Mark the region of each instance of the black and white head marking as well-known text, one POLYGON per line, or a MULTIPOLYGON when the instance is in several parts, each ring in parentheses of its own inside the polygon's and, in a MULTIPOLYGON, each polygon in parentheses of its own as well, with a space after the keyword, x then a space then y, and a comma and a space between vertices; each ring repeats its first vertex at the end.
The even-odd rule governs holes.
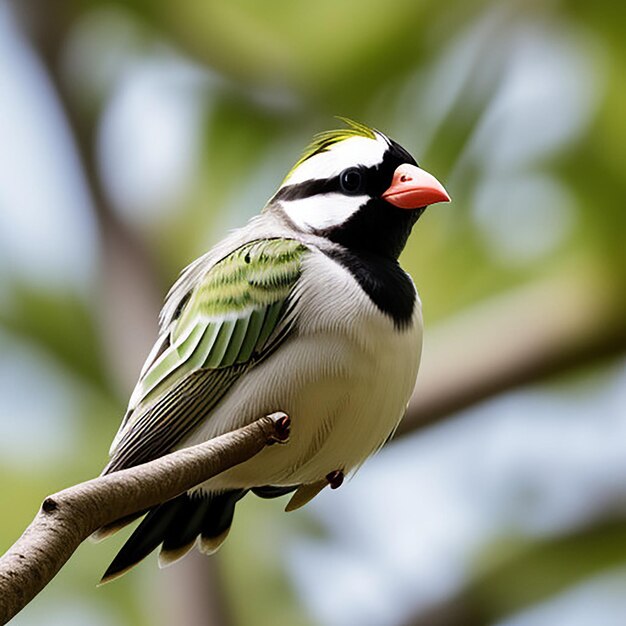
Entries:
POLYGON ((408 211, 390 205, 380 197, 389 186, 396 168, 403 163, 417 165, 412 156, 401 146, 378 131, 372 131, 372 137, 352 136, 337 142, 305 159, 289 174, 270 202, 270 206, 282 213, 295 228, 305 233, 319 235, 353 250, 361 250, 396 258, 404 246, 413 225, 421 214, 422 210, 408 211))
POLYGON ((376 134, 374 139, 362 136, 353 136, 338 142, 308 158, 294 168, 274 197, 286 215, 297 228, 305 232, 314 233, 328 228, 332 228, 344 222, 369 200, 365 190, 359 185, 346 191, 342 187, 342 182, 350 182, 352 173, 359 178, 363 169, 373 167, 382 162, 383 156, 388 147, 388 143, 382 135, 376 134))
POLYGON ((378 131, 371 131, 371 136, 351 136, 333 143, 305 158, 293 169, 270 202, 270 210, 278 210, 298 231, 319 236, 330 243, 324 252, 348 269, 375 305, 384 313, 390 316, 399 329, 408 327, 412 318, 417 295, 410 277, 400 268, 397 259, 405 245, 412 228, 424 209, 407 210, 391 204, 381 197, 391 184, 396 168, 405 163, 417 165, 414 159, 405 149, 378 131))

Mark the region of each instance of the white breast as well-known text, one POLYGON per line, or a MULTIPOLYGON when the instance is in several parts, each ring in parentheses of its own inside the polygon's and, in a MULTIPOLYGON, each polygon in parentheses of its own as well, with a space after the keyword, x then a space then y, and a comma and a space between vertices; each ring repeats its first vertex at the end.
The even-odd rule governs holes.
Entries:
POLYGON ((299 330, 268 359, 248 372, 238 381, 213 413, 183 446, 191 445, 250 422, 262 415, 280 410, 290 415, 292 424, 289 444, 267 448, 251 460, 224 473, 204 485, 208 490, 259 485, 290 485, 317 481, 338 468, 347 473, 356 468, 385 442, 403 415, 414 386, 421 354, 422 332, 421 307, 417 300, 412 322, 406 330, 398 331, 389 317, 381 313, 365 295, 348 271, 319 252, 313 252, 304 262, 303 273, 312 280, 302 280, 297 288, 299 330))

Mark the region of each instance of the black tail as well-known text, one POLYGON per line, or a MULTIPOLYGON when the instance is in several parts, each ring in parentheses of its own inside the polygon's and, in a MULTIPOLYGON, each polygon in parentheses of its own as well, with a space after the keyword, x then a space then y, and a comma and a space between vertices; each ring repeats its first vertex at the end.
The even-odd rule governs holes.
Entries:
POLYGON ((123 575, 162 543, 159 561, 161 565, 170 564, 185 555, 193 546, 200 535, 200 550, 208 554, 217 550, 226 537, 231 526, 236 502, 245 495, 246 490, 234 490, 223 493, 201 496, 184 494, 150 510, 119 552, 102 577, 101 584, 123 575))

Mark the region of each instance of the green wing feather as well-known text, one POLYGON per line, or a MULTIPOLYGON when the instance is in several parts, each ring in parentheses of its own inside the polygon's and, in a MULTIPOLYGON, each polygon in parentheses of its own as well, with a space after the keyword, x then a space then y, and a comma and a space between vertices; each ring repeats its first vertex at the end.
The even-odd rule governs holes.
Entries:
POLYGON ((245 244, 214 265, 192 290, 180 312, 149 358, 130 400, 129 409, 111 448, 111 459, 104 472, 109 472, 150 460, 168 452, 202 421, 244 371, 276 347, 274 343, 287 337, 285 311, 290 295, 300 275, 302 259, 307 249, 303 243, 288 239, 266 239, 245 244))

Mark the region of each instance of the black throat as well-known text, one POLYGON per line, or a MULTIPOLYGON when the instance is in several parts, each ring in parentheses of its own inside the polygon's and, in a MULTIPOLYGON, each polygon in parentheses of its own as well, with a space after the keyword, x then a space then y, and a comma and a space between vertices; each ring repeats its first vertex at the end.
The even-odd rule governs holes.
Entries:
POLYGON ((358 254, 348 249, 334 247, 323 251, 327 256, 338 262, 348 270, 377 308, 383 313, 389 316, 398 330, 405 330, 409 328, 411 323, 417 298, 415 287, 410 277, 400 266, 396 258, 382 257, 367 253, 358 254))
POLYGON ((325 251, 327 255, 342 264, 353 276, 378 309, 392 318, 395 326, 400 330, 408 328, 411 322, 417 297, 414 285, 410 277, 399 265, 398 258, 407 241, 413 226, 423 212, 424 208, 411 211, 397 208, 381 200, 372 199, 343 224, 317 233, 340 245, 325 251))
POLYGON ((347 190, 342 187, 341 174, 324 179, 313 179, 282 187, 271 201, 290 201, 319 195, 321 197, 339 193, 369 197, 366 203, 358 208, 346 221, 338 225, 311 231, 316 235, 324 238, 337 245, 324 249, 325 254, 342 264, 353 276, 377 308, 392 319, 397 329, 405 329, 410 326, 417 298, 416 290, 411 279, 399 265, 398 258, 405 246, 413 226, 424 211, 425 207, 409 210, 396 207, 382 198, 384 191, 389 188, 396 168, 403 163, 417 165, 413 157, 394 141, 388 139, 388 147, 380 163, 368 167, 358 166, 361 177, 361 184, 357 189, 347 190))
POLYGON ((372 198, 341 225, 321 230, 317 230, 316 233, 358 254, 372 255, 394 259, 397 259, 404 248, 411 233, 412 228, 424 211, 426 207, 414 210, 401 209, 389 204, 382 199, 372 198))

